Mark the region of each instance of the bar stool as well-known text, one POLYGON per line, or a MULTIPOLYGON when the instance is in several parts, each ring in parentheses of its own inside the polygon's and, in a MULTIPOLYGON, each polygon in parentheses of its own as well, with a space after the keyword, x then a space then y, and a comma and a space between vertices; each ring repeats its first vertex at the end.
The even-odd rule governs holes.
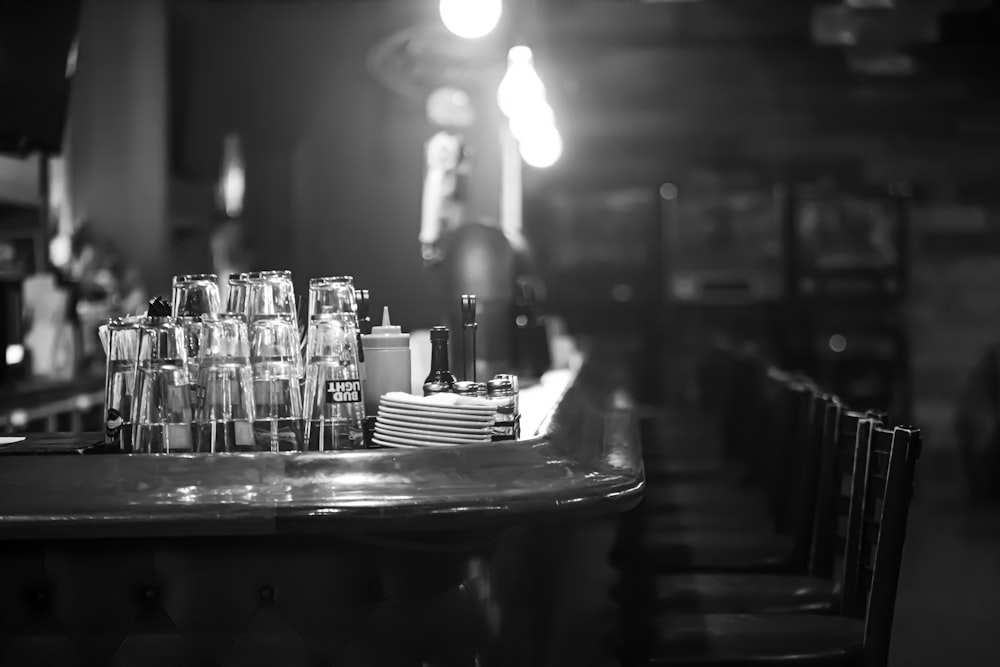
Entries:
POLYGON ((747 529, 725 530, 708 530, 700 528, 693 522, 686 526, 683 512, 649 516, 637 537, 632 555, 640 560, 642 568, 653 573, 665 567, 691 572, 805 572, 812 538, 811 531, 822 424, 822 399, 798 378, 769 369, 762 393, 765 407, 755 410, 759 423, 746 431, 757 442, 756 473, 763 480, 768 508, 774 519, 774 530, 747 529))
MULTIPOLYGON (((761 391, 748 396, 747 402, 754 404, 752 425, 744 421, 747 434, 759 443, 757 449, 762 460, 758 467, 771 472, 769 483, 775 491, 762 511, 775 516, 775 526, 781 525, 784 533, 777 532, 768 525, 719 529, 696 515, 681 511, 627 519, 630 529, 612 552, 612 558, 622 571, 621 581, 610 591, 626 617, 639 616, 664 605, 655 599, 665 593, 657 584, 656 575, 661 572, 804 572, 811 540, 811 514, 814 501, 815 475, 823 432, 826 405, 832 402, 831 398, 817 394, 798 378, 770 369, 765 375, 761 391), (783 508, 800 508, 799 512, 772 512, 783 508)), ((685 586, 672 597, 674 602, 690 595, 691 585, 712 586, 712 581, 698 584, 696 580, 682 582, 685 586)))
POLYGON ((855 480, 853 462, 860 426, 866 415, 849 411, 838 402, 832 400, 826 403, 818 481, 813 546, 809 572, 806 576, 757 574, 751 575, 707 573, 653 576, 649 580, 650 591, 647 597, 647 609, 704 612, 828 613, 836 611, 837 592, 843 570, 835 567, 835 562, 843 563, 847 525, 842 519, 846 516, 853 484, 855 480))
POLYGON ((629 664, 658 665, 853 665, 875 667, 887 664, 891 627, 906 527, 920 445, 920 430, 900 427, 891 430, 880 427, 871 419, 861 420, 854 456, 854 477, 846 519, 847 527, 838 616, 795 614, 663 614, 647 620, 648 655, 629 664))
POLYGON ((754 526, 760 529, 771 526, 772 519, 760 487, 754 483, 753 467, 748 460, 760 452, 755 443, 761 436, 761 411, 767 408, 763 401, 768 368, 760 359, 748 353, 742 355, 725 349, 721 354, 727 372, 715 374, 717 382, 724 385, 716 421, 723 426, 716 437, 716 460, 683 461, 676 465, 673 457, 677 446, 671 446, 677 436, 675 432, 657 432, 655 428, 647 424, 643 433, 644 455, 648 484, 642 512, 659 512, 661 516, 690 517, 699 525, 732 528, 754 526))
POLYGON ((734 424, 740 421, 738 412, 745 407, 746 395, 755 375, 763 363, 751 348, 740 348, 720 342, 706 363, 700 381, 707 396, 707 412, 697 412, 686 409, 678 413, 664 412, 656 418, 642 420, 645 433, 647 474, 650 479, 663 479, 693 481, 707 481, 721 477, 724 482, 743 474, 742 463, 731 449, 735 441, 730 433, 718 428, 718 424, 734 424))

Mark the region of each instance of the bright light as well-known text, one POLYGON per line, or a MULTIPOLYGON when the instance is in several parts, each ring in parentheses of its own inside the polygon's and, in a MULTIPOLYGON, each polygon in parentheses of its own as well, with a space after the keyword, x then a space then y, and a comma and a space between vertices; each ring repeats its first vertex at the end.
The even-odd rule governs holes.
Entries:
POLYGON ((529 107, 522 108, 518 114, 510 119, 510 127, 512 135, 520 142, 530 141, 532 137, 540 131, 545 131, 548 127, 556 125, 554 112, 549 104, 542 99, 529 107))
POLYGON ((547 102, 544 84, 535 69, 531 49, 524 45, 511 48, 508 55, 508 69, 498 88, 498 103, 501 110, 509 119, 511 133, 518 142, 522 159, 532 167, 545 168, 553 165, 561 156, 563 143, 555 123, 555 113, 547 102))
POLYGON ((24 347, 19 344, 12 344, 7 346, 5 355, 6 365, 9 366, 13 366, 21 363, 24 359, 24 347))
POLYGON ((563 147, 563 143, 557 128, 552 124, 532 136, 530 140, 520 142, 520 151, 522 159, 529 165, 536 168, 548 168, 557 162, 561 155, 563 147))
POLYGON ((450 87, 441 87, 433 91, 428 97, 426 108, 427 115, 430 121, 436 125, 443 127, 451 127, 464 128, 472 126, 475 121, 475 113, 469 96, 465 91, 450 87))
POLYGON ((53 265, 57 267, 63 267, 67 265, 72 258, 72 242, 71 237, 67 234, 59 234, 51 239, 49 245, 49 258, 53 265))
POLYGON ((19 409, 10 413, 9 417, 9 421, 12 426, 21 427, 27 425, 29 418, 28 413, 23 410, 19 409))
POLYGON ((502 13, 503 0, 441 0, 439 9, 442 21, 449 31, 460 37, 468 39, 480 38, 490 33, 497 25, 502 13))
POLYGON ((528 112, 540 102, 545 100, 545 87, 534 67, 532 50, 526 46, 516 46, 510 49, 508 57, 508 69, 498 88, 497 98, 500 109, 509 118, 514 118, 528 112))
POLYGON ((236 133, 228 133, 224 139, 222 172, 221 181, 219 185, 221 201, 226 215, 231 218, 239 217, 242 212, 246 188, 245 179, 245 171, 240 139, 236 133))
POLYGON ((242 211, 243 198, 245 193, 245 173, 241 165, 231 165, 226 171, 222 188, 224 205, 226 214, 231 217, 238 217, 242 211))

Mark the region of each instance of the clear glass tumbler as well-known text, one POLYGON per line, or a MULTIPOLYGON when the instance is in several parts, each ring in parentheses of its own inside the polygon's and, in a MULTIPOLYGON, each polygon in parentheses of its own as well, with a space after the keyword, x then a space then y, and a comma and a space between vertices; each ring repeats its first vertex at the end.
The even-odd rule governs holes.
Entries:
POLYGON ((246 320, 242 315, 229 314, 217 317, 203 317, 200 345, 198 392, 195 402, 196 451, 201 453, 251 452, 257 450, 253 430, 254 415, 253 394, 253 378, 246 320))
POLYGON ((339 317, 328 315, 318 315, 311 318, 307 338, 306 382, 303 403, 303 418, 305 426, 305 443, 307 451, 323 451, 362 448, 364 412, 361 380, 359 375, 356 331, 339 317))
POLYGON ((362 348, 358 316, 358 293, 354 286, 353 277, 348 276, 312 278, 309 283, 309 315, 310 321, 316 316, 331 316, 340 319, 344 325, 354 331, 357 339, 356 347, 358 351, 359 373, 363 383, 365 379, 364 352, 362 348))
POLYGON ((226 304, 226 312, 240 314, 248 316, 248 308, 249 282, 247 278, 248 273, 234 273, 229 275, 228 282, 228 288, 226 304))
POLYGON ((253 369, 254 389, 255 434, 259 450, 275 452, 301 451, 303 444, 302 419, 302 400, 299 370, 302 364, 297 326, 278 315, 259 316, 251 325, 250 333, 251 364, 253 369))
POLYGON ((132 408, 133 454, 156 454, 192 451, 191 422, 191 400, 184 330, 174 317, 149 317, 140 319, 134 398, 132 408))
POLYGON ((352 320, 357 327, 357 300, 352 276, 339 276, 337 277, 324 277, 309 279, 309 290, 308 313, 311 322, 315 316, 324 315, 340 315, 352 320))
POLYGON ((218 283, 218 276, 214 274, 187 274, 174 276, 172 283, 172 293, 171 312, 174 317, 191 317, 196 318, 207 314, 218 315, 221 311, 221 301, 218 283))
MULTIPOLYGON (((298 301, 294 292, 291 272, 286 270, 268 271, 252 272, 247 274, 248 287, 247 304, 248 321, 252 322, 261 317, 276 316, 298 325, 298 301)), ((300 347, 298 374, 300 380, 304 375, 304 366, 301 361, 301 349, 300 347)))
POLYGON ((106 359, 105 408, 106 409, 105 436, 105 443, 114 446, 127 453, 132 451, 132 409, 138 352, 140 317, 113 318, 102 328, 102 341, 105 345, 106 359))
MULTIPOLYGON (((202 315, 220 315, 221 305, 217 274, 188 274, 175 276, 173 280, 171 310, 172 316, 178 320, 185 330, 185 341, 191 381, 196 383, 199 357, 198 345, 201 337, 202 315)), ((192 396, 197 392, 197 388, 193 387, 192 396)))
POLYGON ((286 270, 252 272, 246 274, 249 285, 247 304, 247 312, 250 322, 261 316, 278 315, 292 322, 297 322, 297 305, 291 272, 286 270))

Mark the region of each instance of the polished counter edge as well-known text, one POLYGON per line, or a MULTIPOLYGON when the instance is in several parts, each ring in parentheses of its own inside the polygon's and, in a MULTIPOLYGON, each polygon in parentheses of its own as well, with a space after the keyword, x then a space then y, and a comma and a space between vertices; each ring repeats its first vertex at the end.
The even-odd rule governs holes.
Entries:
POLYGON ((588 515, 623 511, 640 501, 644 478, 634 413, 621 389, 598 389, 580 375, 561 393, 537 437, 528 440, 450 447, 353 451, 336 453, 133 456, 111 455, 34 457, 14 456, 0 459, 0 539, 47 539, 158 536, 403 533, 492 530, 533 518, 588 515))

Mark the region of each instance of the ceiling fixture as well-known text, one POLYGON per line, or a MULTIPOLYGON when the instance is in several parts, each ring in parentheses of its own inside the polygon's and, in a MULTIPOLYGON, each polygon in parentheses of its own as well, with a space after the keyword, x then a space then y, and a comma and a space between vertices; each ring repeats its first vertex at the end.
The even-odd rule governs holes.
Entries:
POLYGON ((242 214, 245 192, 245 170, 240 137, 236 132, 230 132, 225 136, 223 146, 222 172, 218 187, 218 199, 224 214, 230 218, 237 218, 242 214))
POLYGON ((500 110, 510 119, 520 115, 526 110, 521 108, 534 107, 539 100, 544 100, 546 95, 544 84, 534 67, 533 54, 530 48, 526 46, 521 45, 510 48, 508 55, 508 68, 498 88, 497 98, 500 110))
POLYGON ((498 24, 503 10, 502 0, 440 0, 439 10, 442 21, 449 31, 460 37, 468 39, 482 38, 494 30, 498 24))
POLYGON ((529 165, 536 168, 547 168, 556 163, 562 154, 563 143, 555 122, 555 113, 547 101, 545 86, 534 67, 533 53, 528 46, 519 45, 511 48, 508 55, 508 68, 498 88, 497 97, 499 108, 509 120, 511 133, 518 142, 521 157, 529 165))

